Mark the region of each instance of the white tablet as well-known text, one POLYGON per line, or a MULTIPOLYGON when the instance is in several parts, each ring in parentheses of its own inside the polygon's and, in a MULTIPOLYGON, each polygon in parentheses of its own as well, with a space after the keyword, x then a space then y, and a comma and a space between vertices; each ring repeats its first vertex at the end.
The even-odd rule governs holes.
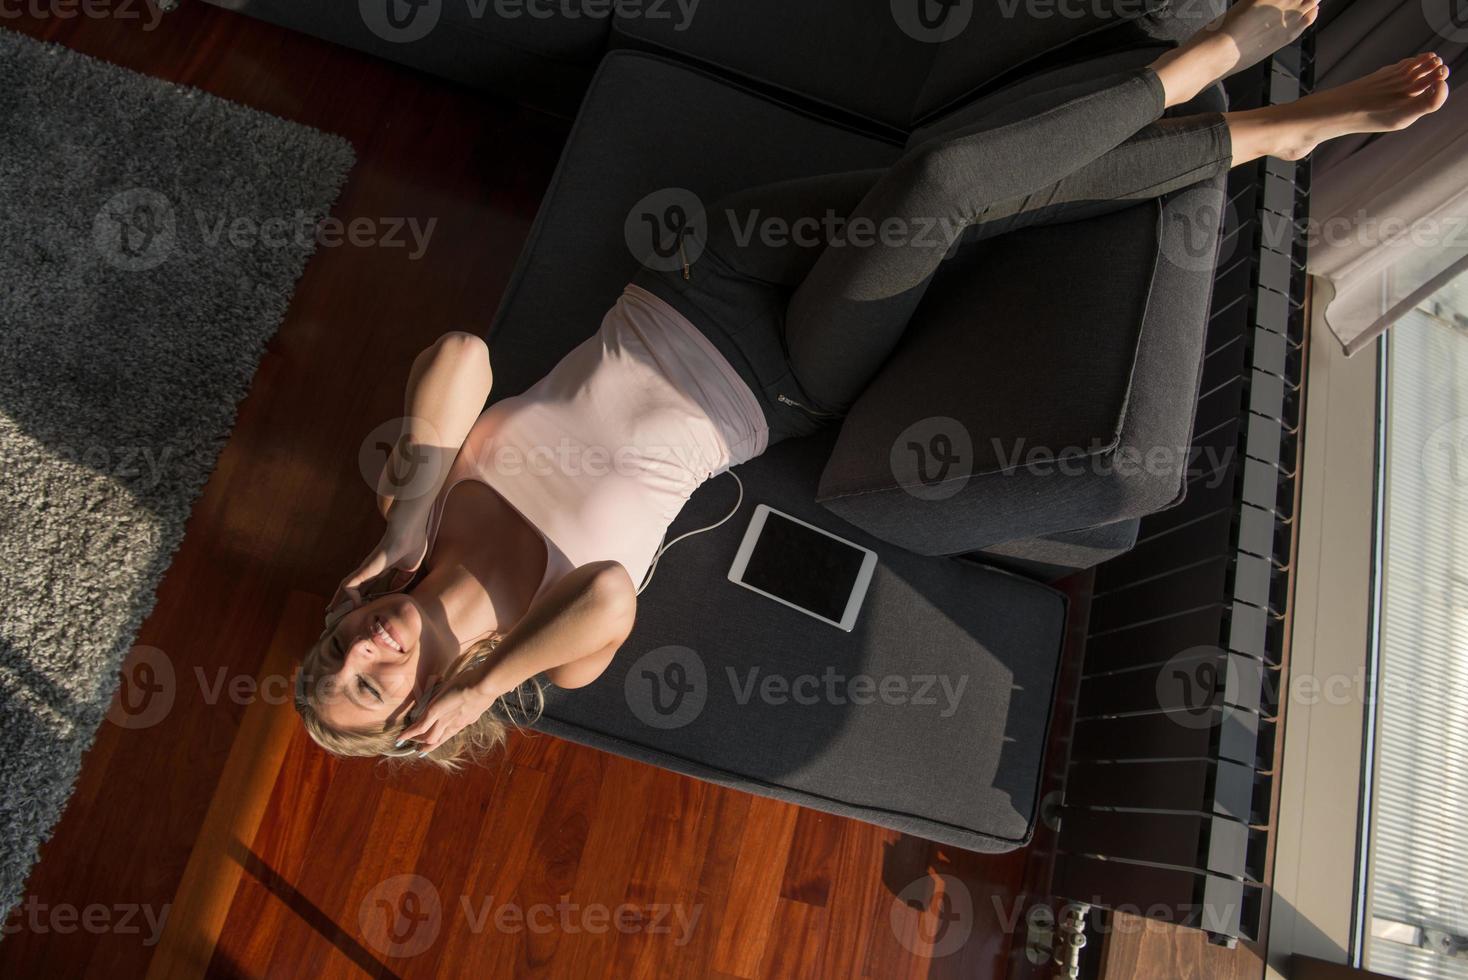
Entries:
POLYGON ((875 552, 762 504, 757 506, 728 575, 730 581, 843 630, 853 630, 877 561, 875 552))

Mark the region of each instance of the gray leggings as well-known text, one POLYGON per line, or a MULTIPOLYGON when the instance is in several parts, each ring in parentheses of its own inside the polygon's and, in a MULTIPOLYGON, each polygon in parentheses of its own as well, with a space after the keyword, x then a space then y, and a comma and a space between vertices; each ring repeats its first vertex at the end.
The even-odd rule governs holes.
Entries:
MULTIPOLYGON (((1096 89, 1030 112, 1024 103, 1007 105, 999 122, 992 116, 912 146, 890 168, 823 175, 775 183, 732 194, 709 209, 701 241, 685 241, 688 269, 640 272, 636 281, 670 302, 711 338, 762 399, 771 424, 771 441, 808 432, 845 413, 894 350, 939 266, 959 245, 1025 227, 1090 217, 1164 195, 1228 171, 1233 153, 1226 123, 1218 112, 1165 119, 1163 85, 1148 68, 1096 89)), ((1041 284, 1057 270, 1036 269, 1036 281, 1041 284)))

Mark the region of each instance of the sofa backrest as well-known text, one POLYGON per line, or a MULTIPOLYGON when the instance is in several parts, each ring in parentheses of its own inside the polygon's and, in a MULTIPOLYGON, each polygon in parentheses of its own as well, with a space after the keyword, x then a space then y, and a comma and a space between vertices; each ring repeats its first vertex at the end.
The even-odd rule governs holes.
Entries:
POLYGON ((502 93, 525 104, 560 114, 573 115, 599 60, 606 50, 610 33, 610 14, 593 18, 557 5, 560 0, 431 0, 410 4, 397 0, 205 0, 214 5, 331 41, 476 88, 502 93))
MULTIPOLYGON (((613 43, 650 49, 707 65, 718 73, 733 76, 799 100, 840 110, 893 130, 905 130, 935 55, 935 47, 902 30, 891 14, 892 0, 683 0, 688 15, 680 19, 653 15, 656 3, 643 3, 644 14, 629 5, 613 24, 613 43)), ((668 9, 677 9, 676 0, 667 0, 668 9)))
MULTIPOLYGON (((997 240, 964 246, 935 277, 897 351, 851 408, 823 475, 817 498, 828 509, 876 537, 923 554, 949 555, 1136 518, 1174 504, 1184 488, 1220 232, 1226 211, 1225 179, 1220 176, 1185 191, 1098 218, 1013 232, 997 240)), ((999 91, 912 134, 918 142, 949 127, 982 122, 999 125, 1079 86, 1093 89, 1146 62, 1147 52, 1127 49, 999 91)), ((1227 107, 1220 86, 1178 112, 1217 112, 1227 107)))
MULTIPOLYGON (((966 25, 938 47, 928 78, 912 108, 911 122, 919 124, 968 101, 977 91, 991 87, 1000 80, 1024 74, 1027 68, 1059 55, 1066 49, 1106 35, 1106 43, 1148 43, 1148 31, 1137 23, 1165 11, 1170 0, 970 0, 971 11, 966 25)), ((931 3, 935 0, 894 0, 894 4, 931 3)))
POLYGON ((1023 75, 1027 67, 1064 59, 1069 47, 1100 43, 1105 47, 1147 45, 1188 35, 1227 0, 643 0, 623 6, 614 23, 613 44, 655 50, 708 65, 713 70, 786 95, 794 101, 829 107, 892 132, 903 134, 1009 79, 1023 75))

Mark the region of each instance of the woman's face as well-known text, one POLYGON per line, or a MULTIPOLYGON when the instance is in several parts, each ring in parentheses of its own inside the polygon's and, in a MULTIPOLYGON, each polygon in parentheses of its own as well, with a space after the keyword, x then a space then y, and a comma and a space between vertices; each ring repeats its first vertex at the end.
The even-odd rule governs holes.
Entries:
POLYGON ((331 727, 346 730, 376 730, 389 723, 400 723, 417 701, 417 695, 436 664, 449 664, 455 650, 442 657, 444 643, 426 622, 421 610, 407 593, 395 593, 371 601, 342 616, 322 641, 322 675, 317 682, 318 715, 331 727))

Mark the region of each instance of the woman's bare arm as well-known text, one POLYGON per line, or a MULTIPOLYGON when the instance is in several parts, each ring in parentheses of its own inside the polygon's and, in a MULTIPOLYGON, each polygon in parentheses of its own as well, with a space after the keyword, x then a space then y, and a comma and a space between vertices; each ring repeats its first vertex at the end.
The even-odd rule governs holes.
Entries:
POLYGON ((388 526, 381 541, 371 550, 361 564, 342 580, 328 606, 328 620, 362 602, 364 589, 399 588, 426 550, 426 519, 453 462, 488 398, 492 380, 487 346, 479 337, 461 331, 445 334, 416 357, 406 389, 403 427, 398 431, 376 484, 378 507, 388 526))
POLYGON ((558 684, 581 686, 595 679, 630 633, 635 615, 636 589, 622 564, 605 560, 577 567, 538 599, 483 666, 466 671, 430 700, 423 713, 401 736, 402 742, 415 742, 422 752, 430 752, 473 722, 499 698, 537 674, 546 673, 558 684))
POLYGON ((378 507, 385 520, 418 520, 425 517, 468 433, 483 410, 492 388, 492 373, 487 345, 480 337, 466 332, 447 332, 416 357, 406 388, 404 408, 405 427, 400 431, 377 483, 378 507), (411 477, 424 466, 431 467, 436 479, 422 482, 411 477), (397 495, 411 479, 413 486, 412 498, 397 495))
POLYGON ((505 635, 482 676, 475 684, 492 700, 512 690, 536 674, 547 673, 559 686, 582 686, 594 680, 600 669, 590 676, 580 668, 591 658, 602 658, 601 669, 630 634, 635 616, 636 589, 625 567, 615 561, 600 561, 581 566, 565 576, 532 605, 523 618, 505 635))

